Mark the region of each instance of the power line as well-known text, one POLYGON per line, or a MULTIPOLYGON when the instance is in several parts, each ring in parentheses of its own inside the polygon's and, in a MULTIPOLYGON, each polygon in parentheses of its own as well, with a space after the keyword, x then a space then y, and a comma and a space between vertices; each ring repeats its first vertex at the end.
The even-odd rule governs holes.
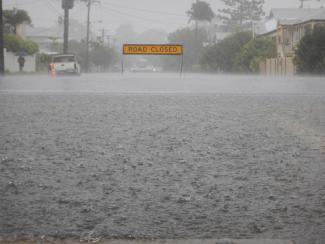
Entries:
POLYGON ((71 12, 71 16, 73 16, 81 12, 87 8, 87 6, 84 6, 78 9, 76 9, 76 10, 71 12))
POLYGON ((46 6, 48 10, 50 10, 51 13, 57 17, 62 16, 62 12, 56 9, 56 7, 52 5, 52 3, 48 0, 47 0, 47 4, 44 0, 42 1, 43 5, 45 5, 46 6))
MULTIPOLYGON (((147 22, 151 22, 149 23, 155 22, 159 24, 163 24, 166 25, 171 24, 175 24, 177 23, 169 22, 161 22, 154 19, 145 18, 141 16, 130 14, 113 8, 109 8, 105 6, 102 6, 102 7, 111 12, 119 15, 126 16, 137 19, 147 22)), ((179 24, 178 22, 177 24, 179 24)))
POLYGON ((53 10, 57 13, 61 15, 61 11, 57 9, 54 5, 52 1, 48 0, 47 1, 53 10))
MULTIPOLYGON (((313 1, 311 0, 299 0, 300 2, 300 8, 304 8, 304 3, 308 1, 313 1)), ((323 1, 324 0, 312 0, 318 2, 319 2, 319 3, 323 1)))
MULTIPOLYGON (((150 9, 146 9, 130 7, 117 4, 113 3, 109 3, 110 4, 108 5, 118 7, 125 9, 134 10, 136 11, 149 13, 154 14, 166 15, 173 16, 181 17, 185 17, 188 15, 184 14, 170 13, 171 12, 159 11, 150 9)), ((103 3, 101 3, 105 5, 108 4, 108 3, 103 3)))
MULTIPOLYGON (((38 0, 33 0, 29 1, 25 0, 23 3, 19 3, 19 6, 22 5, 27 5, 36 3, 40 3, 44 1, 38 0)), ((18 4, 14 3, 10 3, 5 5, 8 7, 14 7, 18 5, 18 4)))

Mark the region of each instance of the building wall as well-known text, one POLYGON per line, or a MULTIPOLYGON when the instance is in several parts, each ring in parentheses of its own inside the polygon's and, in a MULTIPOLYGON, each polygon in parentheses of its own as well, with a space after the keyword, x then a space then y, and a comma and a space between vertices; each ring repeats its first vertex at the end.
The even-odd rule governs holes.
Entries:
MULTIPOLYGON (((19 56, 15 56, 15 53, 5 51, 7 50, 5 48, 4 50, 4 56, 5 66, 5 70, 11 72, 19 72, 19 65, 17 60, 19 56)), ((23 58, 25 58, 25 63, 23 71, 26 72, 35 72, 36 70, 36 59, 35 55, 31 56, 27 56, 23 58)))
POLYGON ((278 58, 270 59, 260 62, 260 73, 270 75, 292 75, 296 73, 296 68, 293 62, 293 58, 298 44, 305 34, 312 30, 317 26, 325 26, 325 20, 318 21, 309 21, 304 23, 292 25, 279 25, 276 31, 263 36, 269 37, 276 42, 277 48, 278 58))
POLYGON ((277 44, 277 48, 278 52, 281 57, 290 57, 294 56, 295 51, 300 41, 305 35, 307 33, 312 30, 317 26, 321 26, 325 27, 325 21, 310 21, 303 23, 294 25, 284 26, 279 25, 277 32, 278 38, 277 44))
POLYGON ((20 36, 21 38, 25 38, 25 27, 26 27, 25 23, 21 23, 23 24, 16 25, 16 35, 20 36))

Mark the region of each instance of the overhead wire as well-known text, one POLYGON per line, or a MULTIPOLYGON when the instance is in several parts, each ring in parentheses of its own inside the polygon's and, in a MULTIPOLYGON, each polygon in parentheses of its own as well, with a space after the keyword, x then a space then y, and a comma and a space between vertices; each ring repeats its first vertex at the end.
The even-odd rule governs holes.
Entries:
POLYGON ((86 4, 85 6, 81 7, 78 9, 74 9, 71 11, 71 15, 69 16, 74 16, 79 13, 86 9, 87 8, 86 4))
POLYGON ((62 15, 62 12, 56 8, 56 7, 52 1, 51 0, 47 0, 47 1, 51 7, 52 9, 53 10, 60 15, 62 15))
POLYGON ((186 17, 187 15, 185 14, 173 13, 162 11, 155 10, 149 9, 138 8, 132 7, 121 5, 114 3, 109 2, 111 3, 103 2, 102 0, 102 5, 106 5, 118 7, 120 8, 132 10, 141 12, 145 12, 151 14, 156 14, 165 15, 181 17, 186 17))
POLYGON ((107 6, 102 5, 102 7, 111 12, 119 15, 131 17, 131 18, 140 20, 152 23, 153 22, 160 24, 166 25, 171 24, 178 24, 180 23, 169 22, 156 20, 156 19, 147 18, 140 16, 124 12, 117 9, 107 7, 107 6))
POLYGON ((44 1, 40 0, 29 0, 31 1, 26 0, 22 3, 18 3, 20 4, 15 3, 11 3, 3 4, 4 6, 9 7, 14 7, 22 5, 25 5, 37 3, 41 3, 44 1))

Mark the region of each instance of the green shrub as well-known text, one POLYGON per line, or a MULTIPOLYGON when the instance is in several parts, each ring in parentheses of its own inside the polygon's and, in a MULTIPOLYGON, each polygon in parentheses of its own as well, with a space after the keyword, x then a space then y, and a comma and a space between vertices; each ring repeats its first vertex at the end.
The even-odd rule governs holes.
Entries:
POLYGON ((325 74, 325 27, 317 27, 311 32, 306 34, 301 40, 297 47, 296 54, 294 61, 297 66, 297 72, 300 73, 321 74, 325 74))
POLYGON ((245 72, 258 72, 259 70, 259 62, 267 58, 272 58, 276 57, 277 53, 277 50, 275 42, 268 38, 258 38, 250 41, 242 47, 240 52, 237 56, 235 62, 238 69, 238 71, 245 72))
POLYGON ((38 45, 32 41, 24 40, 20 37, 16 35, 7 34, 9 35, 4 35, 4 46, 8 51, 15 52, 25 51, 27 54, 32 55, 38 52, 38 45))
POLYGON ((252 36, 250 32, 238 32, 211 46, 206 48, 204 52, 203 57, 201 60, 201 64, 204 69, 210 71, 234 72, 239 71, 237 66, 236 59, 237 56, 240 52, 243 46, 251 40, 252 36))
POLYGON ((37 54, 36 59, 36 70, 39 72, 47 72, 48 70, 48 66, 51 61, 51 55, 45 54, 37 54))

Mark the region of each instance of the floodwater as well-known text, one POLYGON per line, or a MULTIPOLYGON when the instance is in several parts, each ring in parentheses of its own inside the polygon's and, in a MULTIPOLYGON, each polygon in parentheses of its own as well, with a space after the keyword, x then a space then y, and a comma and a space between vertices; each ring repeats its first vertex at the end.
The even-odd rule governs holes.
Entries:
POLYGON ((126 73, 123 75, 115 73, 111 74, 84 75, 75 77, 71 76, 52 77, 46 76, 11 76, 2 78, 0 85, 0 92, 57 92, 61 93, 65 92, 92 93, 176 93, 193 93, 198 94, 202 93, 223 94, 302 94, 304 95, 309 94, 313 95, 318 94, 324 95, 325 91, 325 86, 324 77, 267 77, 244 75, 246 76, 234 75, 217 75, 184 74, 181 76, 180 74, 138 73, 126 73))
POLYGON ((272 77, 224 75, 164 74, 127 74, 122 77, 117 74, 83 75, 79 77, 15 76, 0 79, 0 236, 9 237, 41 236, 68 237, 81 237, 88 236, 110 238, 240 238, 267 238, 295 240, 299 244, 325 244, 325 79, 314 77, 272 77))

